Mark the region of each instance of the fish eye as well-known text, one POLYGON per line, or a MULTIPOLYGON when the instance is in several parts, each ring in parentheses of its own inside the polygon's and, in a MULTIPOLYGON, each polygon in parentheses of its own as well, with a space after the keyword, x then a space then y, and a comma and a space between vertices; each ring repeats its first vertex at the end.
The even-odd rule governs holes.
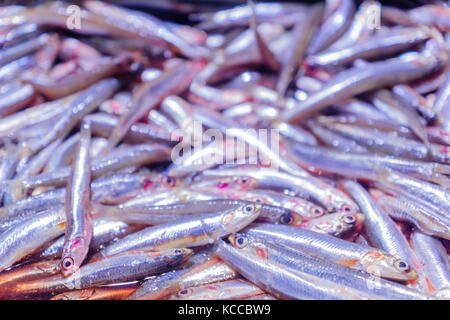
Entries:
POLYGON ((237 184, 243 187, 247 187, 251 184, 252 180, 251 178, 246 177, 242 177, 236 180, 237 184))
POLYGON ((343 205, 341 209, 343 212, 347 212, 348 213, 352 212, 352 208, 351 207, 347 205, 343 205))
POLYGON ((324 214, 324 210, 322 208, 318 207, 313 207, 311 210, 311 212, 314 216, 319 217, 323 215, 324 214))
POLYGON ((184 289, 180 291, 179 290, 178 295, 182 296, 186 296, 192 293, 192 289, 184 289))
POLYGON ((259 197, 255 197, 257 198, 253 198, 252 201, 255 202, 259 203, 264 204, 264 199, 263 199, 259 197))
POLYGON ((70 269, 74 264, 74 260, 71 257, 67 257, 63 259, 61 263, 62 268, 66 270, 70 269))
POLYGON ((171 187, 175 186, 176 182, 176 179, 174 177, 168 176, 164 176, 166 177, 163 177, 162 181, 163 185, 168 186, 166 187, 171 187))
POLYGON ((343 222, 347 224, 354 224, 356 221, 356 217, 352 215, 347 215, 343 217, 343 222))
POLYGON ((279 223, 286 224, 291 224, 293 220, 291 216, 287 214, 285 214, 281 216, 279 221, 281 222, 279 223))
POLYGON ((248 238, 244 236, 238 236, 237 238, 236 236, 235 243, 236 247, 240 248, 244 248, 248 243, 248 238))
POLYGON ((244 212, 248 214, 250 214, 254 212, 255 212, 256 209, 254 205, 248 205, 244 207, 244 212))
POLYGON ((408 272, 410 269, 409 264, 402 260, 396 260, 394 263, 395 268, 400 271, 403 272, 408 272))

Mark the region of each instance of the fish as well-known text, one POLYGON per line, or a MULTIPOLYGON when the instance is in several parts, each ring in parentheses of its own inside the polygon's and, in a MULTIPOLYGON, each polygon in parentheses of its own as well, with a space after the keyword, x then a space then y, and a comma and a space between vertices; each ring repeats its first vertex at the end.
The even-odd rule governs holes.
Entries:
POLYGON ((424 234, 419 231, 414 231, 411 236, 411 242, 415 252, 418 257, 420 265, 423 267, 428 280, 433 290, 433 294, 439 297, 448 298, 449 292, 449 261, 444 247, 439 240, 430 236, 424 234))
POLYGON ((364 233, 369 243, 373 246, 400 258, 402 261, 397 266, 406 270, 411 270, 412 274, 416 273, 416 278, 418 278, 417 285, 423 287, 422 279, 415 267, 417 260, 406 239, 400 230, 386 212, 382 209, 365 189, 361 185, 354 181, 349 180, 341 182, 343 187, 355 200, 358 204, 365 218, 364 225, 364 233))
POLYGON ((363 214, 358 213, 354 214, 350 214, 343 212, 345 213, 334 213, 330 214, 317 218, 305 221, 299 224, 299 227, 311 230, 320 233, 326 234, 337 237, 345 239, 351 239, 357 235, 362 229, 365 218, 363 214))
MULTIPOLYGON (((92 234, 92 239, 90 243, 89 249, 91 252, 95 252, 101 249, 106 245, 128 234, 138 230, 143 227, 136 225, 132 225, 119 221, 118 221, 101 216, 92 220, 92 225, 93 229, 92 234)), ((61 236, 51 243, 40 252, 37 253, 35 257, 39 260, 44 260, 61 258, 63 252, 65 240, 65 236, 61 236)))
POLYGON ((63 208, 49 209, 45 212, 36 215, 8 229, 4 232, 0 234, 1 243, 0 252, 0 270, 2 271, 12 266, 13 264, 18 262, 37 251, 43 245, 64 233, 66 222, 63 208))
POLYGON ((239 274, 219 259, 213 256, 210 249, 205 249, 193 256, 185 263, 183 268, 162 274, 152 279, 144 280, 137 289, 126 298, 126 300, 148 300, 165 299, 172 294, 186 289, 192 287, 204 285, 221 281, 227 281, 239 278, 239 274))
POLYGON ((335 102, 341 100, 381 87, 390 86, 415 80, 425 76, 437 70, 442 66, 443 60, 437 55, 434 56, 435 59, 429 59, 425 54, 414 54, 410 56, 401 58, 394 58, 380 62, 374 62, 369 64, 364 68, 354 68, 343 71, 329 82, 320 90, 311 95, 307 100, 297 104, 294 108, 284 111, 281 118, 285 121, 292 122, 308 116, 331 105, 335 102), (394 72, 395 77, 391 77, 394 72))
POLYGON ((354 291, 348 287, 338 286, 329 281, 307 274, 301 274, 284 268, 280 268, 279 264, 270 263, 262 259, 255 259, 255 257, 244 252, 221 241, 217 245, 216 251, 218 256, 235 268, 249 280, 256 285, 264 290, 268 291, 276 297, 287 299, 341 299, 345 296, 348 299, 358 299, 354 291), (260 276, 261 273, 266 276, 260 276))
MULTIPOLYGON (((108 173, 120 170, 131 166, 162 161, 168 158, 170 149, 166 146, 162 145, 155 145, 137 144, 139 145, 129 146, 115 150, 109 154, 98 158, 92 161, 91 170, 92 177, 96 178, 108 173)), ((69 165, 52 172, 45 172, 30 178, 15 180, 5 180, 3 183, 8 187, 16 190, 13 192, 22 193, 28 189, 47 186, 51 186, 56 187, 61 186, 65 186, 70 176, 71 168, 69 165)))
POLYGON ((126 285, 122 285, 101 287, 70 291, 59 294, 51 298, 50 300, 121 300, 127 296, 136 289, 137 284, 128 284, 126 285))
POLYGON ((15 283, 23 281, 29 281, 37 279, 44 277, 51 276, 60 273, 60 260, 47 260, 33 263, 22 266, 3 272, 0 277, 0 287, 9 286, 15 283))
POLYGON ((282 225, 276 225, 270 226, 266 224, 261 224, 256 226, 248 228, 247 233, 252 236, 293 248, 309 255, 343 266, 359 270, 384 278, 392 280, 413 280, 417 277, 417 273, 405 262, 401 259, 376 248, 363 246, 334 237, 301 228, 282 225), (406 268, 402 268, 403 264, 406 264, 406 268))
POLYGON ((32 52, 36 51, 44 46, 48 42, 50 38, 50 34, 43 34, 37 37, 27 40, 15 45, 4 48, 0 51, 0 66, 4 66, 9 63, 32 52))
POLYGON ((315 34, 310 45, 309 46, 307 52, 309 54, 315 54, 327 48, 342 35, 349 28, 355 9, 353 1, 347 0, 327 0, 326 5, 325 12, 323 17, 321 26, 315 34))
POLYGON ((176 293, 168 297, 168 300, 225 300, 242 299, 263 294, 264 293, 261 289, 242 279, 237 279, 235 280, 231 280, 204 285, 181 290, 176 293))
POLYGON ((260 1, 217 1, 186 4, 176 1, 85 1, 80 3, 59 1, 24 5, 6 4, 0 8, 0 299, 105 300, 235 299, 240 300, 314 299, 319 300, 444 300, 449 298, 448 278, 450 158, 449 57, 450 42, 448 5, 441 0, 413 1, 388 5, 377 1, 327 0, 315 4, 260 1))
POLYGON ((308 255, 286 247, 282 247, 275 243, 272 243, 258 239, 244 233, 229 236, 231 245, 251 255, 256 259, 260 259, 277 264, 292 271, 310 274, 330 281, 338 285, 348 286, 361 291, 361 295, 370 294, 374 294, 380 297, 380 299, 433 299, 431 296, 409 288, 392 281, 381 279, 375 276, 362 272, 343 267, 308 255))
POLYGON ((441 218, 437 215, 433 214, 433 211, 427 210, 422 207, 413 201, 403 196, 396 194, 395 197, 385 193, 377 189, 370 189, 369 191, 372 196, 386 213, 390 215, 394 219, 407 222, 413 225, 425 234, 440 237, 446 239, 450 237, 448 224, 441 218))
POLYGON ((55 99, 66 96, 86 88, 102 79, 107 78, 126 71, 130 69, 131 62, 133 62, 130 57, 122 56, 121 57, 101 59, 99 58, 94 69, 85 71, 83 70, 69 75, 61 79, 53 79, 46 77, 23 77, 24 82, 32 85, 35 90, 50 99, 55 99))
POLYGON ((113 78, 108 78, 94 84, 74 100, 71 105, 71 112, 67 113, 56 122, 50 131, 42 137, 38 137, 22 143, 19 148, 18 153, 21 158, 29 156, 34 154, 42 149, 55 140, 62 137, 66 136, 84 116, 96 108, 100 102, 109 97, 119 86, 118 80, 113 78))
POLYGON ((127 133, 131 126, 158 104, 166 97, 170 95, 183 92, 190 83, 193 76, 202 65, 198 62, 188 62, 184 63, 180 63, 165 72, 158 78, 149 83, 145 83, 141 89, 137 91, 132 101, 132 106, 127 113, 122 116, 119 120, 119 124, 114 129, 110 136, 108 150, 112 149, 127 133))
POLYGON ((406 159, 389 155, 365 154, 361 154, 344 152, 329 148, 318 146, 313 149, 305 145, 293 143, 289 146, 293 153, 297 158, 296 160, 301 164, 325 171, 342 175, 348 178, 355 178, 368 180, 377 180, 379 176, 379 172, 378 168, 388 168, 406 174, 413 176, 433 180, 436 176, 436 181, 447 181, 441 174, 446 174, 449 168, 444 164, 415 160, 406 159))
POLYGON ((66 278, 60 274, 44 278, 19 283, 9 289, 14 293, 18 295, 46 293, 58 293, 68 291, 85 289, 103 285, 118 283, 142 278, 163 272, 168 269, 181 263, 187 259, 192 253, 191 249, 178 248, 157 252, 134 251, 114 256, 94 262, 83 265, 77 272, 66 278))
POLYGON ((297 176, 287 174, 273 169, 257 168, 246 168, 238 169, 205 170, 202 175, 208 177, 232 177, 240 186, 244 190, 255 186, 258 188, 281 189, 282 190, 287 189, 298 193, 304 196, 309 197, 316 201, 330 212, 335 211, 341 211, 350 213, 357 211, 357 206, 343 193, 325 182, 313 177, 304 178, 297 176))
POLYGON ((389 56, 404 52, 416 45, 424 42, 430 38, 430 34, 425 29, 417 28, 404 28, 406 29, 395 30, 387 35, 383 34, 372 36, 355 43, 348 47, 335 50, 327 50, 311 56, 308 61, 311 65, 325 67, 330 66, 349 65, 358 59, 370 60, 372 58, 377 58, 389 56))
POLYGON ((77 271, 86 257, 92 237, 93 229, 91 220, 90 201, 90 185, 91 179, 89 150, 91 142, 91 131, 89 122, 83 122, 80 132, 80 139, 73 165, 67 186, 66 197, 66 207, 67 225, 65 234, 66 238, 62 254, 61 265, 62 274, 66 277, 70 276, 77 271))
POLYGON ((449 208, 449 204, 448 200, 449 196, 447 188, 417 179, 392 170, 380 169, 380 181, 377 182, 378 186, 394 190, 410 198, 414 198, 416 202, 424 205, 434 211, 441 212, 440 216, 446 216, 444 212, 448 212, 449 208))
POLYGON ((15 82, 6 84, 0 88, 0 116, 4 117, 5 116, 15 113, 20 110, 27 106, 34 96, 35 92, 32 86, 26 84, 22 84, 15 82))
POLYGON ((319 4, 311 8, 305 19, 301 19, 293 26, 292 37, 293 46, 291 50, 292 53, 287 61, 283 66, 277 84, 277 91, 280 96, 284 95, 289 83, 292 79, 293 74, 301 63, 312 40, 314 34, 319 26, 319 23, 324 10, 323 5, 319 4))
MULTIPOLYGON (((169 205, 158 205, 154 206, 142 205, 137 205, 121 207, 112 207, 100 206, 97 210, 102 211, 102 216, 111 217, 129 223, 145 225, 154 225, 177 221, 181 219, 186 219, 193 218, 197 216, 217 212, 221 212, 251 204, 253 202, 233 199, 213 199, 211 200, 202 200, 189 202, 177 203, 169 205)), ((258 219, 269 221, 276 223, 300 223, 303 218, 294 214, 289 210, 265 204, 261 204, 261 211, 258 219)))
MULTIPOLYGON (((204 21, 195 27, 206 30, 215 28, 235 26, 247 26, 252 15, 251 7, 247 5, 243 5, 228 9, 219 11, 215 13, 202 13, 193 15, 193 18, 204 21)), ((256 3, 255 6, 256 16, 260 22, 273 22, 282 23, 287 25, 294 24, 297 20, 299 15, 301 17, 305 15, 306 7, 301 4, 284 4, 273 2, 269 2, 267 3, 256 3)))
POLYGON ((135 250, 141 248, 150 248, 157 249, 179 247, 194 247, 212 243, 217 239, 235 231, 241 229, 256 219, 261 211, 262 204, 246 204, 241 206, 220 212, 200 216, 146 228, 131 234, 107 246, 99 252, 98 256, 109 256, 130 250, 135 250))

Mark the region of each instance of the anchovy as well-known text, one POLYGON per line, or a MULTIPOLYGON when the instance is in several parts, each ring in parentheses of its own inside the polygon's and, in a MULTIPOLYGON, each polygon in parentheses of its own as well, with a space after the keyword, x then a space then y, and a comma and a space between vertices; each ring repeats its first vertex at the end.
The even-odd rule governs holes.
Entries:
MULTIPOLYGON (((248 280, 279 298, 298 299, 361 299, 356 290, 343 286, 337 286, 330 281, 304 273, 294 272, 288 269, 282 268, 278 265, 260 259, 256 259, 251 255, 245 253, 238 249, 226 244, 222 241, 219 241, 216 251, 218 256, 235 268, 248 280)), ((369 295, 373 298, 375 296, 369 295)))
POLYGON ((178 291, 186 290, 191 287, 204 285, 216 282, 235 279, 240 275, 219 259, 212 256, 208 249, 206 252, 201 252, 191 257, 184 265, 184 269, 174 270, 145 281, 140 285, 138 289, 128 296, 126 300, 155 300, 163 298, 178 291))
MULTIPOLYGON (((433 179, 433 177, 439 177, 442 173, 447 174, 450 169, 447 165, 429 162, 405 159, 388 155, 364 154, 354 154, 318 146, 313 149, 308 146, 296 143, 290 146, 292 152, 300 163, 320 169, 327 172, 331 172, 351 178, 359 178, 364 179, 377 180, 379 177, 377 168, 388 168, 417 177, 433 179)), ((441 177, 441 180, 445 178, 441 177)))
POLYGON ((275 225, 262 224, 247 228, 246 233, 264 241, 268 241, 296 249, 306 254, 340 265, 363 271, 381 277, 394 280, 408 280, 417 278, 417 273, 402 260, 379 249, 360 245, 327 235, 318 233, 310 230, 282 225, 275 225), (409 268, 402 268, 404 263, 409 268))
POLYGON ((0 270, 5 270, 23 258, 37 251, 43 245, 64 233, 66 223, 64 213, 62 208, 51 209, 41 214, 36 215, 12 227, 0 234, 0 270))
POLYGON ((368 64, 363 68, 353 68, 342 72, 320 90, 314 93, 305 101, 300 103, 292 109, 284 111, 282 118, 285 121, 293 122, 325 108, 331 105, 335 102, 344 100, 351 97, 377 88, 394 85, 418 79, 435 71, 441 67, 443 62, 439 57, 430 55, 421 54, 418 54, 407 57, 399 58, 395 58, 381 62, 376 62, 368 64))
POLYGON ((66 278, 60 274, 50 277, 19 283, 10 289, 14 293, 18 295, 42 293, 50 292, 54 293, 94 287, 104 285, 130 281, 143 278, 169 270, 187 259, 193 252, 189 249, 170 249, 165 251, 157 252, 135 251, 117 255, 84 265, 73 275, 66 278))
MULTIPOLYGON (((100 218, 93 220, 92 224, 93 228, 92 235, 92 239, 89 249, 95 252, 102 248, 109 243, 135 231, 139 229, 139 226, 130 225, 120 221, 100 217, 100 218)), ((52 259, 61 258, 65 241, 65 237, 63 236, 57 239, 37 255, 38 259, 52 259)))
POLYGON ((141 248, 152 248, 156 249, 161 248, 182 247, 193 247, 208 244, 223 236, 241 229, 256 219, 261 211, 261 204, 246 204, 239 207, 230 209, 225 211, 211 214, 207 214, 197 217, 146 228, 142 230, 129 235, 108 246, 99 253, 100 256, 109 256, 129 250, 133 250, 141 248))
POLYGON ((291 175, 271 169, 257 168, 256 169, 248 168, 238 169, 231 169, 209 170, 204 171, 202 175, 206 177, 231 177, 245 189, 256 187, 261 188, 272 188, 284 190, 285 189, 291 190, 303 196, 309 197, 316 201, 330 211, 341 211, 350 213, 357 211, 357 206, 343 193, 325 182, 314 177, 303 178, 303 177, 291 175))
POLYGON ((445 247, 442 244, 438 239, 420 233, 419 231, 412 232, 411 239, 412 245, 418 257, 420 265, 423 267, 429 281, 431 285, 435 295, 446 298, 449 298, 450 280, 450 265, 445 247))
POLYGON ((272 262, 295 272, 307 273, 330 281, 338 285, 348 286, 362 292, 362 297, 366 294, 374 294, 385 299, 433 299, 426 295, 389 280, 381 279, 375 276, 362 272, 348 268, 343 267, 308 255, 296 250, 291 249, 286 247, 282 247, 277 244, 254 238, 247 234, 237 234, 230 237, 230 241, 233 246, 255 257, 254 258, 272 262))
POLYGON ((91 142, 91 131, 89 122, 83 122, 81 127, 79 144, 67 186, 66 197, 66 207, 67 225, 65 234, 66 238, 62 254, 61 269, 64 276, 68 277, 77 271, 86 257, 92 238, 93 229, 91 221, 90 202, 90 186, 91 178, 89 149, 91 142))

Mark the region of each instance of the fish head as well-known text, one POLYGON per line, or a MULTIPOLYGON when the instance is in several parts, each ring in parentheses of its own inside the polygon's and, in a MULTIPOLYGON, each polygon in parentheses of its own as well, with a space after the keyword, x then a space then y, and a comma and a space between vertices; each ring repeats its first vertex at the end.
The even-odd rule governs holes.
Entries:
POLYGON ((55 296, 50 299, 51 300, 89 300, 89 298, 93 296, 95 292, 95 288, 87 288, 89 289, 78 290, 66 292, 55 296))
POLYGON ((228 239, 230 243, 233 247, 257 257, 261 259, 267 259, 268 255, 268 250, 267 246, 263 243, 254 239, 250 236, 246 234, 242 233, 237 233, 229 236, 228 239))
POLYGON ((75 237, 68 240, 66 244, 62 255, 61 264, 61 271, 64 277, 68 277, 78 271, 87 254, 89 248, 89 244, 87 239, 83 237, 75 237))
POLYGON ((250 203, 241 206, 228 212, 225 212, 222 218, 222 226, 228 233, 232 233, 238 231, 242 229, 255 220, 261 214, 262 205, 258 203, 250 203))
POLYGON ((217 300, 221 292, 219 287, 213 284, 208 284, 208 285, 183 289, 179 291, 175 294, 174 299, 189 300, 193 299, 198 300, 217 300))
POLYGON ((31 266, 42 272, 48 275, 53 275, 60 272, 60 262, 57 260, 51 260, 49 261, 45 261, 37 263, 34 265, 31 266))
POLYGON ((417 279, 418 275, 415 269, 411 266, 405 261, 389 254, 382 252, 378 250, 373 250, 364 255, 365 256, 361 259, 361 263, 366 271, 367 272, 376 276, 392 280, 402 281, 413 280, 417 279))
POLYGON ((360 230, 364 221, 364 215, 357 213, 334 213, 332 214, 326 215, 320 218, 311 220, 308 223, 311 230, 321 233, 341 238, 346 237, 360 230))
POLYGON ((237 187, 238 188, 242 190, 250 190, 254 188, 257 184, 257 180, 255 178, 244 176, 240 176, 242 177, 236 177, 234 181, 237 187))

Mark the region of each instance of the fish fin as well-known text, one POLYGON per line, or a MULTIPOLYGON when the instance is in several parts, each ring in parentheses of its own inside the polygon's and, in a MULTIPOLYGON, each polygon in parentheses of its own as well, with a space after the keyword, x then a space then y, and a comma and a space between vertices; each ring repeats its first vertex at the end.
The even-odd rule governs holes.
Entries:
POLYGON ((352 267, 356 266, 359 262, 359 260, 355 259, 340 259, 338 262, 339 265, 347 266, 348 267, 352 267))

